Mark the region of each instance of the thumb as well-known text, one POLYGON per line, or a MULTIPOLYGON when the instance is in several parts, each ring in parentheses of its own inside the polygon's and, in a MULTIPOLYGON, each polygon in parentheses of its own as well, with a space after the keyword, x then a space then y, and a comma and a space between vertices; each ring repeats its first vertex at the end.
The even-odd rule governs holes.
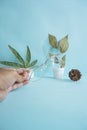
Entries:
POLYGON ((19 74, 16 72, 15 77, 16 75, 16 82, 20 83, 23 82, 24 82, 25 78, 24 76, 19 74))

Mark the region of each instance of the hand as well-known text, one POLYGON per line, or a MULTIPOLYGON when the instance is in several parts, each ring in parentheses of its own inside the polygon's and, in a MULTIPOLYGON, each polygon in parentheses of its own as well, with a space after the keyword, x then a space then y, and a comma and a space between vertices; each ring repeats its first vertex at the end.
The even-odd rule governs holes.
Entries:
POLYGON ((29 73, 28 75, 29 71, 28 70, 16 69, 1 68, 0 69, 0 99, 2 100, 7 96, 8 92, 9 92, 26 84, 29 82, 28 77, 29 73))

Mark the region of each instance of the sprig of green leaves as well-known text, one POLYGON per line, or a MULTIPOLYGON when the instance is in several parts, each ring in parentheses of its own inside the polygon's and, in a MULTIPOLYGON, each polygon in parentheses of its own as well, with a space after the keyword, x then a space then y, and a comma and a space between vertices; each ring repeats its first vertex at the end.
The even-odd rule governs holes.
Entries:
POLYGON ((0 61, 0 64, 7 65, 5 66, 10 66, 18 68, 26 68, 33 67, 37 62, 37 60, 35 60, 31 62, 31 53, 28 45, 27 47, 26 56, 26 60, 23 59, 21 55, 20 55, 16 49, 9 45, 8 46, 9 48, 18 61, 18 63, 9 61, 0 61))
POLYGON ((65 67, 66 57, 66 55, 64 55, 61 60, 60 63, 60 67, 63 68, 65 67))

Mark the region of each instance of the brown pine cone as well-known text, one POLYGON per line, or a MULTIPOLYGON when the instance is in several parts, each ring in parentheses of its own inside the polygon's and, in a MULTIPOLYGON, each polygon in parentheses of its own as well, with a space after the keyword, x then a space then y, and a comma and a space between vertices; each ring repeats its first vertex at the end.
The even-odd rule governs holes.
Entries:
POLYGON ((75 81, 80 80, 81 76, 82 76, 79 70, 75 69, 73 69, 69 72, 69 76, 71 80, 75 81))

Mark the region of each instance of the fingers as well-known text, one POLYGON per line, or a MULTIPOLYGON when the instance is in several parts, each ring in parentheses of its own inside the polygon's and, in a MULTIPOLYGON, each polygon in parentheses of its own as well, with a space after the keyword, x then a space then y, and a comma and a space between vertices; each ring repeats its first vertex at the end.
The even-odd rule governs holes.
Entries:
POLYGON ((7 89, 8 92, 12 91, 25 85, 29 83, 29 80, 25 80, 24 82, 20 83, 16 83, 12 86, 7 89))
POLYGON ((9 92, 18 88, 20 88, 20 87, 25 85, 28 84, 29 80, 29 70, 16 69, 12 68, 0 68, 0 72, 1 76, 0 74, 1 78, 0 76, 2 82, 0 82, 1 84, 1 86, 3 86, 3 90, 0 90, 0 101, 3 101, 6 97, 8 93, 9 92), (4 86, 5 84, 6 86, 5 88, 4 86))
POLYGON ((5 70, 12 71, 16 71, 20 74, 21 74, 25 72, 29 73, 30 72, 29 69, 22 69, 10 68, 0 68, 0 71, 5 70))
POLYGON ((14 82, 19 83, 24 82, 25 78, 24 76, 17 74, 16 75, 16 81, 14 82))
POLYGON ((24 85, 22 84, 24 83, 17 83, 7 89, 8 92, 12 91, 24 85))
MULTIPOLYGON (((17 84, 17 88, 19 86, 23 86, 24 85, 28 82, 29 78, 29 70, 17 69, 10 68, 10 69, 7 68, 3 69, 5 68, 0 68, 1 72, 0 70, 0 82, 1 80, 0 84, 2 84, 0 86, 4 88, 2 89, 8 89, 9 92, 11 88, 12 89, 11 87, 15 84, 16 86, 17 84)), ((14 87, 16 87, 15 85, 14 87)))
POLYGON ((18 74, 22 74, 26 72, 29 73, 30 72, 27 68, 26 70, 22 69, 17 69, 16 72, 17 70, 18 74))
POLYGON ((14 68, 0 68, 0 71, 5 70, 17 70, 14 68))
POLYGON ((21 69, 17 70, 18 76, 17 82, 18 80, 18 82, 22 82, 29 79, 29 70, 24 70, 21 69))

